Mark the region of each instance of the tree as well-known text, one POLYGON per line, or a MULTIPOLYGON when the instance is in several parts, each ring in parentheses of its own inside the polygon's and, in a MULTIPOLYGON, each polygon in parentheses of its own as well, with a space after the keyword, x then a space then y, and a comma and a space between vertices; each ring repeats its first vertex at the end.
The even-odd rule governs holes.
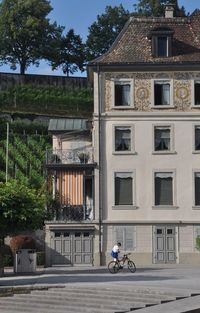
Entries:
POLYGON ((53 70, 58 69, 56 68, 61 67, 64 74, 70 75, 79 70, 84 72, 85 50, 85 46, 82 42, 82 40, 80 36, 75 34, 74 30, 70 29, 66 35, 67 36, 63 36, 57 46, 54 47, 53 57, 50 56, 49 59, 51 59, 50 63, 52 67, 53 70))
POLYGON ((97 16, 97 20, 89 28, 89 34, 87 38, 86 44, 87 48, 87 59, 90 60, 95 58, 106 52, 114 41, 124 26, 128 19, 130 15, 129 11, 125 10, 122 5, 113 7, 107 6, 104 14, 97 16))
POLYGON ((17 231, 27 230, 32 230, 40 228, 43 224, 44 218, 45 220, 46 208, 45 210, 46 198, 44 192, 31 188, 26 185, 15 180, 4 183, 0 183, 0 238, 4 237, 8 234, 17 231))
POLYGON ((136 3, 134 6, 135 7, 135 11, 134 15, 141 16, 156 16, 154 17, 164 16, 165 9, 165 5, 169 3, 174 5, 174 16, 185 16, 185 9, 183 6, 180 8, 179 8, 177 0, 139 0, 137 5, 136 3))
POLYGON ((24 74, 27 68, 32 64, 38 65, 41 58, 46 58, 46 52, 55 40, 60 38, 63 29, 62 27, 58 27, 56 23, 51 24, 46 16, 51 12, 52 8, 48 0, 2 0, 0 7, 0 59, 2 64, 6 63, 11 65, 11 69, 16 69, 16 65, 19 64, 20 68, 20 73, 24 74))

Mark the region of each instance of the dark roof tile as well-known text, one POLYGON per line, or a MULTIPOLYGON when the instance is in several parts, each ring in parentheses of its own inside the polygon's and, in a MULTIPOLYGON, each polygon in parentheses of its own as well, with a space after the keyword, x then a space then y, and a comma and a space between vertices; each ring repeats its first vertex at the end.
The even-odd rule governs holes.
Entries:
POLYGON ((91 65, 98 63, 103 64, 124 64, 147 63, 164 64, 180 62, 200 62, 200 10, 195 10, 191 16, 183 18, 182 17, 168 18, 137 18, 131 17, 130 19, 111 47, 108 52, 91 62, 91 65), (153 57, 151 51, 151 31, 159 28, 169 29, 173 32, 172 49, 172 56, 168 57, 153 57))

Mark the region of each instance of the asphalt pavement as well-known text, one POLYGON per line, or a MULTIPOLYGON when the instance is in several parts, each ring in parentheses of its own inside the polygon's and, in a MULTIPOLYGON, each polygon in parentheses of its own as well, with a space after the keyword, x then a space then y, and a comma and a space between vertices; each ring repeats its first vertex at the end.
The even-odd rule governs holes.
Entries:
POLYGON ((200 290, 200 266, 182 265, 170 265, 151 265, 148 267, 141 267, 137 266, 137 270, 134 274, 125 269, 116 274, 110 274, 105 266, 99 267, 62 267, 38 268, 36 273, 31 274, 14 274, 12 269, 5 269, 4 277, 0 277, 0 287, 9 286, 19 286, 36 285, 40 286, 57 285, 64 285, 70 283, 80 283, 113 284, 113 283, 139 286, 143 286, 185 289, 200 290))

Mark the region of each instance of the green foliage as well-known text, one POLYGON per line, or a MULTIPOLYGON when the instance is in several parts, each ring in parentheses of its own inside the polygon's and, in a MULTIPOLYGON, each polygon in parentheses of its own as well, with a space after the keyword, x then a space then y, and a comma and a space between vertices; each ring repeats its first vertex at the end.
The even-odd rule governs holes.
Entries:
POLYGON ((14 262, 12 253, 7 254, 7 253, 3 255, 3 261, 4 267, 13 267, 14 263, 13 265, 14 262))
POLYGON ((200 236, 197 236, 196 239, 196 247, 199 251, 200 249, 200 236))
POLYGON ((122 4, 118 6, 113 7, 111 6, 107 6, 103 14, 97 16, 97 20, 89 27, 89 34, 87 38, 86 44, 87 56, 87 60, 92 60, 108 51, 109 48, 113 43, 117 36, 120 32, 131 15, 138 16, 164 16, 165 9, 165 5, 169 3, 174 5, 175 13, 174 11, 174 16, 186 16, 185 9, 183 6, 180 8, 177 0, 170 0, 172 1, 164 0, 139 0, 137 4, 133 5, 135 9, 135 12, 131 14, 131 13, 123 8, 122 4))
POLYGON ((71 89, 61 88, 63 87, 45 86, 20 85, 8 88, 7 90, 0 90, 0 110, 5 110, 9 111, 13 110, 16 112, 37 113, 38 114, 63 115, 61 114, 70 115, 91 115, 93 108, 93 97, 92 90, 88 89, 81 89, 77 88, 71 89))
POLYGON ((2 0, 0 7, 0 57, 2 62, 10 64, 12 69, 16 69, 16 65, 20 64, 20 73, 24 74, 26 69, 32 64, 38 65, 38 61, 43 58, 46 58, 46 52, 52 50, 52 45, 59 41, 63 28, 57 26, 56 23, 50 24, 47 15, 51 12, 52 8, 49 1, 45 0, 2 0))
POLYGON ((54 56, 51 63, 53 71, 59 67, 61 67, 64 74, 70 75, 79 70, 84 72, 85 50, 85 45, 83 44, 80 36, 75 34, 73 29, 71 29, 67 32, 66 36, 61 38, 60 44, 55 47, 53 51, 54 56))
POLYGON ((179 8, 177 0, 169 0, 171 1, 165 0, 140 0, 137 2, 139 3, 134 5, 135 9, 135 15, 140 16, 156 16, 154 17, 164 16, 165 14, 165 5, 169 3, 174 5, 174 16, 185 16, 185 9, 183 6, 180 8, 179 8))
POLYGON ((50 138, 47 134, 47 126, 34 123, 29 124, 18 122, 10 123, 9 146, 8 179, 8 184, 5 183, 5 176, 6 160, 5 156, 6 152, 6 122, 0 119, 0 204, 0 237, 17 231, 37 229, 43 226, 44 219, 46 218, 46 206, 47 198, 45 186, 45 169, 46 149, 51 148, 50 138))
POLYGON ((1 225, 0 232, 2 236, 17 231, 28 230, 26 229, 32 230, 37 229, 42 227, 46 212, 45 206, 46 204, 46 196, 43 190, 37 190, 26 185, 16 180, 12 180, 7 183, 0 183, 0 217, 1 225))
POLYGON ((37 265, 40 266, 44 266, 45 264, 45 252, 40 251, 38 252, 37 253, 37 265))
POLYGON ((86 44, 87 50, 87 59, 90 60, 95 58, 106 52, 114 41, 119 33, 122 29, 127 21, 130 15, 129 11, 125 10, 121 3, 121 5, 113 7, 111 6, 107 6, 103 14, 97 16, 97 20, 89 28, 89 34, 87 38, 86 44))
MULTIPOLYGON (((19 120, 17 120, 10 123, 9 124, 9 130, 11 135, 14 134, 20 135, 25 138, 28 135, 36 135, 48 136, 48 129, 46 125, 40 123, 34 122, 26 123, 19 120)), ((1 119, 0 120, 0 140, 6 138, 7 128, 7 123, 5 120, 1 119)))
MULTIPOLYGON (((40 189, 44 186, 45 182, 45 172, 46 150, 51 148, 51 138, 47 134, 47 126, 41 125, 39 129, 37 127, 38 125, 33 123, 31 124, 27 124, 18 122, 10 123, 9 145, 8 162, 8 180, 15 179, 22 183, 32 187, 36 189, 40 189), (37 135, 33 134, 37 131, 37 135)), ((5 182, 6 154, 6 123, 0 120, 0 181, 5 182)))

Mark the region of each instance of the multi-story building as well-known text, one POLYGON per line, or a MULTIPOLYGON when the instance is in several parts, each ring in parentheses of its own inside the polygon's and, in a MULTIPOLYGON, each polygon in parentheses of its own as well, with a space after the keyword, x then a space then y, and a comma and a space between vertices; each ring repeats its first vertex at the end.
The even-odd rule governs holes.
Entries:
POLYGON ((95 171, 95 206, 99 216, 101 235, 96 239, 99 243, 102 264, 107 264, 112 246, 117 241, 122 242, 122 249, 133 253, 136 264, 167 263, 199 263, 198 238, 200 234, 200 31, 200 11, 196 10, 190 17, 173 17, 173 6, 167 5, 165 17, 153 18, 131 17, 107 53, 90 63, 89 70, 94 80, 94 130, 95 160, 98 165, 95 171))
POLYGON ((63 119, 50 119, 49 128, 49 133, 52 134, 52 150, 47 152, 46 169, 47 167, 47 180, 48 190, 52 193, 54 201, 49 209, 49 216, 45 224, 46 262, 46 266, 61 265, 92 265, 95 263, 99 264, 98 231, 99 224, 98 213, 95 209, 94 202, 94 173, 96 166, 94 158, 92 139, 92 122, 85 119, 63 119))

